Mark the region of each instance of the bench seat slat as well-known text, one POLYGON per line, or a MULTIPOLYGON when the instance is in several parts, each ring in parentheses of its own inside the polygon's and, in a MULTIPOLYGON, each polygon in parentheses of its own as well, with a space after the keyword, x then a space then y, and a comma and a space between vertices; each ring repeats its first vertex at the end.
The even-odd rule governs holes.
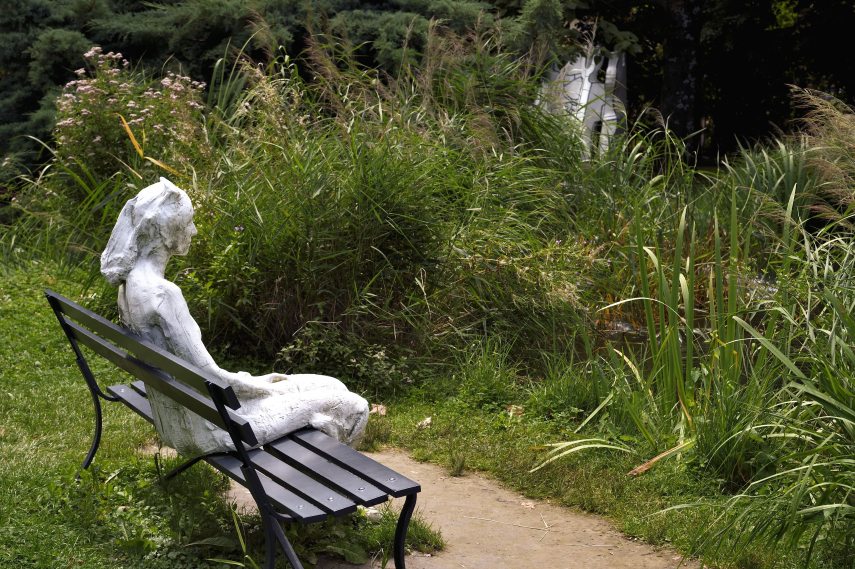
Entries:
POLYGON ((340 492, 362 506, 372 506, 385 502, 388 498, 388 494, 367 481, 331 462, 292 440, 289 435, 265 445, 265 449, 285 462, 340 492))
MULTIPOLYGON (((283 486, 288 490, 310 502, 321 510, 334 515, 350 513, 356 510, 356 503, 348 497, 337 493, 263 449, 255 449, 248 454, 254 466, 264 472, 273 482, 283 486)), ((135 382, 130 385, 115 385, 107 388, 108 392, 118 397, 135 412, 150 422, 153 422, 151 407, 145 395, 145 385, 141 382, 135 382)), ((373 505, 385 501, 387 496, 382 492, 379 499, 369 504, 362 500, 357 501, 363 505, 373 505)), ((237 472, 226 472, 229 476, 243 481, 238 464, 237 472)), ((222 457, 213 457, 205 460, 210 461, 222 457)), ((370 487, 376 492, 380 492, 377 488, 370 487)), ((364 482, 363 486, 371 486, 364 482)), ((285 438, 279 440, 285 442, 285 438)), ((314 455, 318 459, 323 459, 314 455)))
MULTIPOLYGON (((293 493, 283 488, 278 483, 259 473, 265 492, 273 499, 276 504, 295 519, 309 523, 313 521, 318 521, 326 516, 325 512, 293 493)), ((108 392, 118 397, 135 412, 150 422, 153 422, 151 407, 147 399, 130 386, 126 385, 115 385, 107 388, 108 392)), ((233 457, 218 455, 205 458, 211 465, 245 486, 245 480, 240 468, 240 461, 233 457)))
POLYGON ((303 430, 292 433, 291 438, 316 453, 370 482, 395 497, 399 497, 416 493, 420 491, 419 484, 401 475, 396 472, 319 431, 313 430, 303 430))
POLYGON ((233 409, 239 408, 239 403, 232 387, 220 379, 194 367, 175 356, 149 343, 110 321, 49 290, 44 292, 52 305, 56 303, 61 307, 62 321, 69 325, 78 322, 98 335, 124 349, 132 351, 154 365, 201 392, 206 392, 205 381, 209 381, 223 389, 227 398, 227 405, 233 409))
MULTIPOLYGON (((304 523, 311 523, 325 520, 328 514, 310 502, 288 490, 272 480, 262 472, 257 472, 265 493, 276 505, 297 521, 304 523)), ((240 460, 232 456, 215 455, 205 458, 206 462, 246 487, 246 482, 242 472, 240 460)))
POLYGON ((312 502, 321 509, 333 515, 340 515, 356 511, 356 505, 353 501, 323 485, 262 449, 256 449, 249 452, 250 459, 254 467, 266 474, 272 479, 286 487, 293 492, 312 502))

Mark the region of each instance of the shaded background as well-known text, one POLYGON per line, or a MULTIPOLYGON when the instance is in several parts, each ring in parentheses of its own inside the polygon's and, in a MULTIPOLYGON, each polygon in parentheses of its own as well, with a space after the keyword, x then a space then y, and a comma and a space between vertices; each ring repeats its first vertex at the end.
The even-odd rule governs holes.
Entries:
POLYGON ((354 0, 163 0, 157 4, 135 0, 12 0, 0 14, 0 184, 40 163, 41 147, 32 137, 49 142, 54 119, 54 100, 60 89, 84 64, 82 55, 93 43, 124 54, 135 66, 160 71, 164 66, 181 69, 196 79, 207 81, 215 62, 232 46, 247 45, 248 54, 261 63, 277 55, 279 46, 299 57, 309 33, 325 32, 350 41, 362 62, 394 74, 404 60, 419 60, 431 18, 457 33, 498 30, 505 48, 533 59, 541 70, 551 63, 563 63, 592 35, 600 46, 628 51, 629 112, 632 119, 650 105, 660 110, 673 130, 684 137, 703 128, 703 134, 690 139, 688 148, 698 151, 701 162, 713 162, 721 155, 771 134, 789 131, 799 113, 790 99, 790 85, 822 90, 851 104, 855 95, 855 63, 839 46, 855 26, 855 4, 849 0, 656 0, 645 2, 621 0, 498 0, 491 2, 439 0, 358 1, 354 0))

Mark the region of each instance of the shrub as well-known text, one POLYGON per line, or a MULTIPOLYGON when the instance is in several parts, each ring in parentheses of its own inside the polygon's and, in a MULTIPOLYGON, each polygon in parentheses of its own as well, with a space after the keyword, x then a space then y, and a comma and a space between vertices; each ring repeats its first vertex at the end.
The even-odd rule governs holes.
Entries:
POLYGON ((88 67, 76 70, 78 78, 68 83, 56 100, 57 122, 54 130, 55 148, 51 149, 52 159, 38 175, 32 178, 21 177, 26 181, 16 197, 16 210, 23 214, 8 242, 27 246, 40 255, 54 255, 63 261, 79 261, 81 257, 99 254, 125 201, 137 191, 161 175, 177 178, 179 183, 190 178, 195 168, 203 168, 210 155, 205 133, 201 95, 204 85, 179 74, 168 73, 158 81, 132 69, 120 53, 107 52, 96 46, 84 54, 88 67))
POLYGON ((157 164, 142 162, 134 157, 153 156, 165 161, 174 172, 191 173, 199 152, 192 149, 202 141, 202 111, 201 94, 205 85, 187 77, 170 72, 158 82, 130 69, 130 64, 120 53, 106 52, 96 45, 84 54, 88 67, 76 70, 78 78, 66 84, 57 101, 57 121, 54 134, 56 142, 55 159, 98 182, 110 177, 128 165, 132 165, 138 177, 150 178, 159 173, 157 164))
MULTIPOLYGON (((324 337, 351 340, 358 337, 364 346, 382 345, 442 355, 488 333, 508 338, 517 356, 538 362, 537 348, 565 343, 565 332, 580 324, 586 268, 595 263, 588 243, 570 238, 570 210, 560 173, 540 166, 532 157, 478 137, 486 111, 475 112, 475 103, 454 114, 439 114, 433 84, 416 77, 411 82, 385 83, 344 56, 337 60, 321 50, 313 53, 317 82, 306 82, 286 57, 267 74, 245 67, 241 77, 252 85, 223 118, 216 165, 197 172, 197 186, 192 189, 201 234, 191 251, 185 289, 198 310, 208 310, 208 330, 236 346, 261 348, 268 354, 278 353, 307 322, 324 322, 333 331, 324 337)), ((569 130, 564 135, 575 141, 575 132, 569 130)))

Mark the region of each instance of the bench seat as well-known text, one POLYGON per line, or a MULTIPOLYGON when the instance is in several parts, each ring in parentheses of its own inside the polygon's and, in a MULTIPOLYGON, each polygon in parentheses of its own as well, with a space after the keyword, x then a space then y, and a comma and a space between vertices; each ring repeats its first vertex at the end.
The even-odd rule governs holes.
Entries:
MULTIPOLYGON (((320 522, 329 515, 338 516, 354 512, 357 505, 368 507, 386 502, 391 497, 403 497, 420 492, 420 485, 321 432, 313 429, 304 429, 289 434, 258 448, 249 450, 248 455, 259 474, 265 491, 274 503, 290 520, 302 523, 320 522)), ((152 411, 146 396, 145 384, 141 380, 127 385, 112 385, 106 390, 143 418, 153 424, 152 411)), ((227 454, 217 454, 204 457, 205 461, 242 485, 246 485, 238 459, 227 454)))

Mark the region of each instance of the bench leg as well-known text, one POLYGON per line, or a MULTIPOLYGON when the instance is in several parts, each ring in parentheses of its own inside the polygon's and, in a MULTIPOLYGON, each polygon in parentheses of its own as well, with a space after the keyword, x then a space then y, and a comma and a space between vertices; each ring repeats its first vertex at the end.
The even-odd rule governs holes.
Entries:
POLYGON ((266 555, 264 569, 274 569, 277 550, 277 546, 275 534, 270 526, 275 521, 266 519, 263 523, 265 536, 266 555))
MULTIPOLYGON (((247 487, 255 501, 262 519, 265 536, 266 554, 265 569, 274 569, 277 549, 277 544, 281 547, 292 569, 304 569, 290 543, 284 533, 279 521, 275 516, 257 473, 251 466, 247 466, 250 462, 245 450, 240 445, 242 444, 239 438, 233 435, 233 440, 238 448, 238 452, 242 459, 244 464, 241 469, 247 487)), ((222 402, 218 402, 219 411, 224 414, 222 402)))
POLYGON ((405 543, 408 527, 415 508, 417 495, 413 493, 406 498, 405 503, 401 511, 396 528, 394 546, 394 560, 396 569, 405 569, 405 543))
POLYGON ((90 394, 91 394, 95 410, 95 430, 93 436, 93 440, 89 451, 85 459, 82 464, 82 469, 88 469, 92 462, 99 447, 102 434, 102 410, 98 394, 90 389, 90 394))
POLYGON ((282 549, 288 561, 293 569, 304 569, 287 537, 285 535, 280 523, 272 515, 263 516, 263 523, 265 530, 266 554, 265 569, 274 569, 277 547, 277 543, 282 549))
POLYGON ((188 469, 194 465, 198 462, 212 455, 201 455, 187 461, 169 471, 168 473, 163 476, 164 480, 170 480, 174 478, 188 469))

